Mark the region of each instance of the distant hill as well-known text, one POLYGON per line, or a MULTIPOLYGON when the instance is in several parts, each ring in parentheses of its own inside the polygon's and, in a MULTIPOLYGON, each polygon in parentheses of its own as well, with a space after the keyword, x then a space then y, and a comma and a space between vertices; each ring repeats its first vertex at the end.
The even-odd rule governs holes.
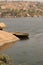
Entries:
POLYGON ((0 2, 0 17, 15 17, 13 18, 18 17, 22 17, 33 16, 31 17, 36 16, 43 16, 43 2, 33 2, 29 1, 31 2, 25 1, 17 1, 7 2, 7 0, 3 2, 0 2))

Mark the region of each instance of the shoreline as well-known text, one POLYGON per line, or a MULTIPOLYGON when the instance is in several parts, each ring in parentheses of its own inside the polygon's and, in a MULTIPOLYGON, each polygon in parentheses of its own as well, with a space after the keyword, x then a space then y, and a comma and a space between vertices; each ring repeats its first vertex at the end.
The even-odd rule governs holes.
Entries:
POLYGON ((6 44, 9 44, 15 42, 19 40, 20 39, 10 33, 5 31, 1 31, 0 29, 0 44, 1 42, 0 47, 6 44))

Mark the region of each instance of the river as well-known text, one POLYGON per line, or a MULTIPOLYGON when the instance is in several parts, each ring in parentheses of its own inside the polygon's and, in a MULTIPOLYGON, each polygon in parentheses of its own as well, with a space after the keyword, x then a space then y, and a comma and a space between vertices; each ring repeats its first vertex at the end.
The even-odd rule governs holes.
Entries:
POLYGON ((29 39, 25 40, 21 40, 15 43, 10 47, 1 51, 0 50, 0 54, 3 53, 4 54, 8 54, 13 60, 15 65, 21 64, 22 65, 24 64, 29 65, 43 65, 43 17, 25 17, 23 18, 0 18, 0 22, 4 22, 7 26, 7 28, 5 30, 9 32, 25 32, 29 34, 29 39))

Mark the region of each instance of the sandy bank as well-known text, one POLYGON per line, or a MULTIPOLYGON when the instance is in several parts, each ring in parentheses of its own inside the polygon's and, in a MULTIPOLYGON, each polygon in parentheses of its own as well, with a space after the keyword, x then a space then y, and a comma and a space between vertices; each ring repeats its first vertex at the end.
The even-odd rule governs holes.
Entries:
POLYGON ((19 38, 18 38, 15 36, 14 36, 10 33, 3 31, 0 30, 0 46, 3 46, 5 44, 14 42, 19 40, 19 38))

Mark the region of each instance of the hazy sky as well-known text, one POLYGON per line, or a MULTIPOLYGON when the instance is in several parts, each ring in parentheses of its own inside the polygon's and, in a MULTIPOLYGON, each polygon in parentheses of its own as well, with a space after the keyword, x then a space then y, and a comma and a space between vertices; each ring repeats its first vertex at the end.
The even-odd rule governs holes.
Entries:
MULTIPOLYGON (((43 2, 43 0, 16 0, 19 1, 38 1, 43 2)), ((9 0, 9 1, 10 1, 11 0, 9 0)))
MULTIPOLYGON (((38 1, 43 2, 43 0, 7 0, 10 1, 38 1)), ((5 0, 0 0, 1 1, 7 1, 5 0)))
POLYGON ((38 1, 42 2, 43 0, 26 0, 29 1, 38 1))
MULTIPOLYGON (((23 0, 24 1, 41 1, 39 2, 43 1, 43 0, 23 0)), ((21 0, 17 0, 17 1, 21 1, 21 0)), ((11 0, 9 0, 9 1, 10 1, 11 0)))

